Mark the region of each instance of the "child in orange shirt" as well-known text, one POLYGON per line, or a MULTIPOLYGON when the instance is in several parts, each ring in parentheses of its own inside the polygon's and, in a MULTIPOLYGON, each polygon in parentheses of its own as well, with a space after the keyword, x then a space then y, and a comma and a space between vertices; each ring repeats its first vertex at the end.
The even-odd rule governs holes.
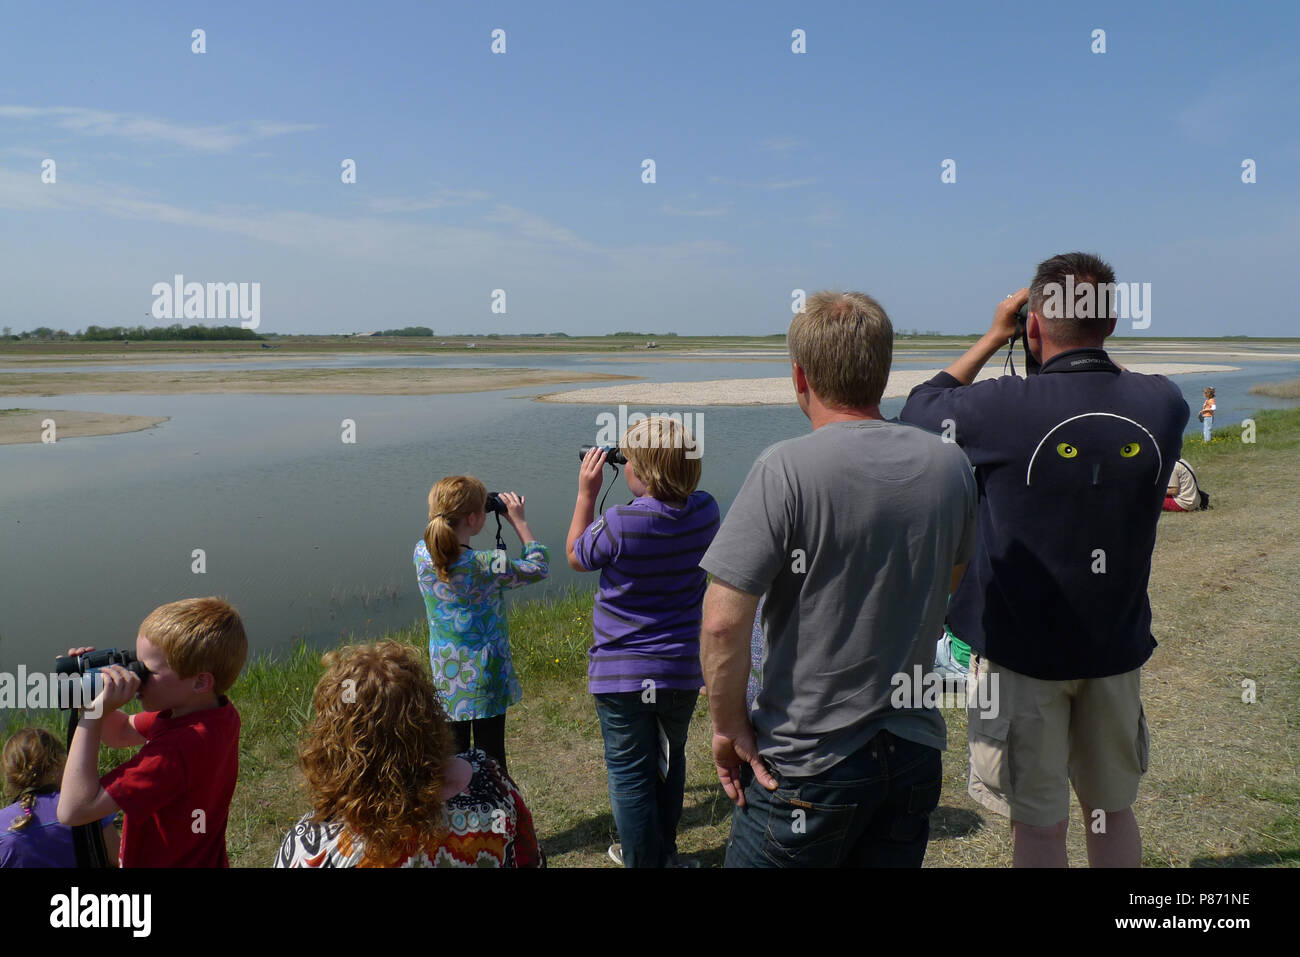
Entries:
POLYGON ((1213 417, 1217 407, 1215 399, 1215 389, 1207 386, 1203 391, 1205 401, 1202 408, 1198 414, 1198 418, 1203 422, 1203 441, 1209 443, 1211 436, 1213 417))

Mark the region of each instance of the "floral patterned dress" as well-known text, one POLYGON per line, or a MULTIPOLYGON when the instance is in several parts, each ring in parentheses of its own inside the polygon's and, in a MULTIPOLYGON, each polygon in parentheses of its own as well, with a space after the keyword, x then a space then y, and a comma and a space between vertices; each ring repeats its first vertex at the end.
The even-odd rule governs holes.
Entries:
POLYGON ((522 692, 512 663, 502 591, 545 579, 548 573, 548 548, 534 540, 524 543, 520 559, 512 560, 492 550, 463 549, 461 557, 449 567, 450 582, 440 581, 423 539, 415 547, 414 560, 420 589, 424 598, 430 629, 430 653, 433 678, 451 721, 493 718, 521 699, 522 692))
MULTIPOLYGON (((474 773, 465 791, 447 800, 440 828, 430 830, 403 850, 395 867, 543 867, 546 862, 538 843, 530 813, 514 783, 501 771, 499 765, 477 748, 459 756, 470 762, 474 773)), ((380 866, 368 856, 365 845, 342 821, 317 822, 309 811, 286 836, 273 865, 278 868, 331 868, 380 866)))

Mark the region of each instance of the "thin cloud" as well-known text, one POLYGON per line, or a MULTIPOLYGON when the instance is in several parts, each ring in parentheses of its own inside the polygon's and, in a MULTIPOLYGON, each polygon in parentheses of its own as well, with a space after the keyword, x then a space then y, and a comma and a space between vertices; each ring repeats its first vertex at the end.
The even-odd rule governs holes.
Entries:
MULTIPOLYGON (((452 269, 498 264, 503 256, 532 257, 578 252, 594 256, 613 266, 698 260, 702 256, 727 252, 725 245, 690 241, 660 245, 615 247, 587 242, 571 230, 518 207, 498 203, 483 219, 497 228, 388 220, 371 216, 349 218, 286 210, 255 211, 219 209, 195 210, 160 201, 127 186, 78 183, 42 184, 37 173, 0 168, 0 209, 33 210, 48 214, 66 213, 79 217, 92 213, 236 235, 278 245, 329 252, 350 258, 362 257, 388 263, 399 262, 426 265, 432 255, 452 269)), ((533 259, 537 268, 553 273, 549 259, 533 259)), ((454 191, 466 196, 486 195, 474 190, 454 191)))
POLYGON ((816 178, 806 178, 802 179, 788 180, 753 184, 744 184, 767 190, 780 190, 798 188, 813 185, 818 182, 816 178))
POLYGON ((718 207, 698 209, 684 209, 670 205, 666 205, 661 208, 666 213, 672 215, 696 217, 715 217, 727 215, 729 211, 728 207, 718 207))
POLYGON ((763 141, 761 145, 761 149, 767 152, 771 152, 788 155, 794 151, 799 145, 799 140, 794 137, 788 136, 782 136, 763 141))
POLYGON ((490 194, 479 190, 463 190, 445 189, 432 196, 422 197, 374 197, 368 200, 368 207, 373 213, 408 213, 468 205, 490 199, 490 194))
POLYGON ((47 123, 59 129, 91 136, 105 136, 141 142, 164 143, 199 152, 226 152, 249 142, 316 129, 314 124, 293 123, 255 122, 209 126, 194 126, 146 116, 76 107, 34 107, 15 105, 0 105, 0 119, 47 123))
POLYGON ((536 242, 566 247, 577 250, 589 252, 601 251, 598 247, 581 239, 569 229, 551 223, 543 218, 516 207, 500 204, 486 217, 488 222, 497 223, 511 227, 521 237, 536 242))
POLYGON ((720 184, 749 189, 758 189, 770 191, 799 188, 816 184, 819 179, 813 178, 753 182, 737 181, 717 176, 709 176, 709 182, 713 184, 720 184))

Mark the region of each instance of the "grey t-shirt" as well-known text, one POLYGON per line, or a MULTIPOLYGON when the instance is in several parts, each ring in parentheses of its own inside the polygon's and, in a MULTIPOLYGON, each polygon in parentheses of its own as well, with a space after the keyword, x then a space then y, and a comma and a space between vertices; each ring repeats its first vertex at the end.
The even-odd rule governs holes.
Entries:
POLYGON ((876 420, 831 423, 809 434, 772 445, 758 458, 700 565, 720 580, 753 595, 767 594, 762 614, 766 645, 761 688, 750 715, 762 756, 782 775, 818 775, 865 745, 880 730, 939 749, 946 748, 946 726, 935 708, 894 709, 892 676, 933 671, 935 642, 942 629, 952 568, 971 559, 975 536, 977 493, 970 465, 959 447, 914 426, 876 420))

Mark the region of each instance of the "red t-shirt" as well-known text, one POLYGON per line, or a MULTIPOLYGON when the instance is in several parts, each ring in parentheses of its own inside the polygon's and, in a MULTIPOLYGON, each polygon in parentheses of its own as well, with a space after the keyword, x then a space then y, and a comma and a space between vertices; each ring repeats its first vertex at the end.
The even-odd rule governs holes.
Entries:
POLYGON ((223 695, 218 706, 171 718, 171 711, 139 713, 133 717, 134 728, 147 739, 134 757, 105 776, 100 783, 125 813, 121 843, 122 867, 229 867, 225 839, 228 811, 237 779, 240 718, 236 708, 223 695))

